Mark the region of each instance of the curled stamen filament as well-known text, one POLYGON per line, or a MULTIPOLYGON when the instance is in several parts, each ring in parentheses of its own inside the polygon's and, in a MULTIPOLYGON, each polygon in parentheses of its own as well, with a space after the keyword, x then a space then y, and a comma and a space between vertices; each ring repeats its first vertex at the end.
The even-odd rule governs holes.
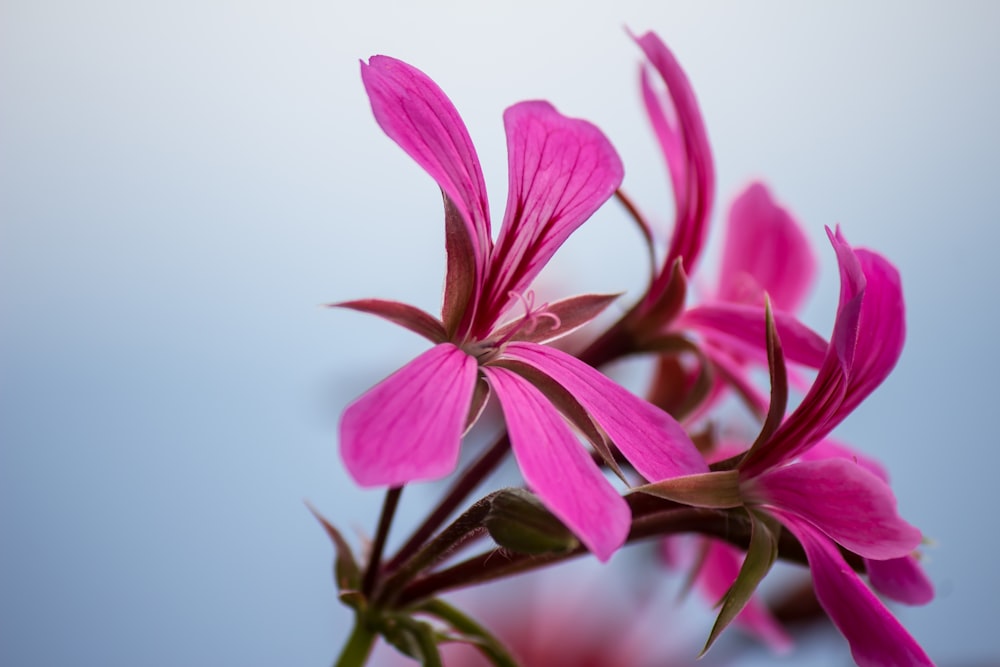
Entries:
POLYGON ((548 311, 548 303, 544 303, 536 309, 534 305, 534 292, 530 290, 525 293, 516 292, 512 291, 508 293, 510 297, 518 299, 525 308, 525 315, 500 339, 494 343, 499 346, 505 343, 522 331, 530 334, 535 331, 540 320, 547 319, 552 322, 552 329, 558 329, 561 325, 561 320, 555 313, 548 311))

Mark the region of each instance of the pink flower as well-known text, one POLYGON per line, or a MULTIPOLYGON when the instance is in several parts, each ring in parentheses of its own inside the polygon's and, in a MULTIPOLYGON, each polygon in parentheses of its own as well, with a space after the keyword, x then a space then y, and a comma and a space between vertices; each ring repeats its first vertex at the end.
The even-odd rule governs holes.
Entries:
POLYGON ((921 540, 921 532, 899 517, 894 496, 885 481, 861 461, 835 456, 819 458, 805 456, 887 377, 901 353, 905 332, 903 299, 898 273, 884 258, 872 252, 852 249, 839 232, 830 235, 841 267, 841 296, 830 347, 814 383, 798 408, 767 438, 753 446, 738 466, 743 504, 771 514, 798 538, 806 553, 820 603, 848 641, 858 665, 932 665, 921 648, 847 564, 837 544, 873 562, 896 560, 889 572, 899 573, 921 540))
MULTIPOLYGON (((849 643, 855 660, 861 665, 931 665, 930 659, 846 562, 837 545, 873 562, 891 562, 885 569, 876 564, 874 578, 901 597, 915 599, 925 595, 909 558, 921 540, 921 532, 898 516, 895 497, 876 466, 863 459, 838 455, 833 445, 821 445, 828 434, 886 378, 900 356, 905 335, 904 306, 898 271, 879 254, 850 247, 838 230, 829 236, 837 255, 841 277, 840 301, 829 348, 814 382, 798 407, 782 421, 784 407, 780 389, 766 419, 762 434, 732 470, 722 469, 694 479, 680 478, 642 488, 646 491, 673 499, 711 507, 746 507, 763 543, 774 537, 766 516, 773 517, 800 540, 809 563, 818 600, 849 643)), ((758 548, 753 569, 762 575, 767 566, 758 548)), ((775 362, 779 370, 783 364, 778 353, 775 362)))
POLYGON ((563 414, 592 439, 607 438, 645 477, 658 479, 708 469, 686 434, 669 416, 626 391, 574 357, 541 344, 571 331, 594 317, 613 297, 587 295, 535 308, 528 286, 556 250, 616 189, 622 180, 621 161, 603 134, 588 122, 564 117, 545 101, 522 102, 504 112, 509 161, 509 192, 506 212, 496 244, 492 240, 485 185, 477 155, 462 120, 444 93, 422 72, 398 60, 377 55, 360 68, 376 119, 383 130, 433 177, 444 194, 448 266, 441 320, 405 303, 368 299, 337 304, 382 316, 426 337, 436 345, 373 388, 345 409, 340 426, 341 450, 347 468, 359 484, 392 486, 444 476, 456 467, 463 432, 475 420, 490 390, 496 394, 505 415, 513 452, 527 483, 543 502, 603 561, 624 542, 631 521, 628 506, 577 441, 563 414), (525 308, 523 316, 500 322, 519 303, 525 308))
POLYGON ((744 397, 762 412, 767 410, 767 398, 751 382, 745 370, 748 363, 766 367, 764 299, 769 299, 787 360, 811 368, 818 368, 824 359, 827 345, 824 339, 799 322, 795 316, 815 280, 816 264, 806 236, 790 213, 776 202, 764 183, 751 183, 734 201, 729 212, 720 273, 715 291, 703 294, 701 304, 687 309, 672 326, 697 333, 701 340, 701 348, 723 377, 717 377, 714 395, 719 395, 725 381, 734 385, 744 397))
MULTIPOLYGON (((663 93, 656 90, 645 65, 640 72, 643 101, 669 170, 676 207, 674 229, 667 251, 636 314, 645 329, 695 332, 700 338, 702 351, 719 372, 713 387, 713 397, 719 397, 725 382, 734 385, 754 406, 766 411, 767 400, 750 382, 743 368, 750 361, 766 364, 764 298, 767 293, 775 310, 774 318, 789 361, 817 369, 824 357, 827 342, 793 317, 814 280, 815 263, 806 238, 791 215, 774 201, 764 184, 753 183, 735 200, 729 212, 726 242, 720 274, 714 293, 705 294, 702 305, 681 311, 675 306, 676 292, 674 262, 680 259, 684 273, 691 276, 700 257, 708 227, 714 190, 714 167, 705 129, 693 90, 675 57, 655 33, 649 32, 636 40, 665 87, 663 93)), ((676 384, 677 380, 673 359, 663 359, 657 383, 676 384)), ((650 242, 653 235, 647 223, 636 214, 650 242)), ((706 407, 715 402, 711 399, 702 404, 706 407)))

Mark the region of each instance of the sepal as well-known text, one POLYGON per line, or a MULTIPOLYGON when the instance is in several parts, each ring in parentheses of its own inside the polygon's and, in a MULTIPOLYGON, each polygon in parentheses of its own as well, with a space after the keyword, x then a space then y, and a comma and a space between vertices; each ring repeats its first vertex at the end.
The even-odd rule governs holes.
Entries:
POLYGON ((449 338, 441 322, 424 311, 408 304, 391 300, 373 299, 362 299, 328 304, 328 307, 346 308, 378 316, 416 333, 436 344, 446 342, 449 338))
POLYGON ((523 317, 503 325, 496 330, 492 337, 502 340, 529 342, 541 344, 549 342, 567 335, 590 322, 608 307, 621 294, 587 294, 564 299, 540 308, 537 313, 529 313, 524 317, 534 317, 538 319, 551 319, 551 327, 544 323, 534 326, 526 325, 523 317))
POLYGON ((721 608, 706 644, 698 657, 705 654, 727 626, 737 617, 751 599, 759 584, 770 570, 778 555, 778 538, 780 527, 773 519, 753 512, 748 512, 751 520, 751 537, 746 556, 738 576, 720 602, 721 608))
POLYGON ((353 556, 352 551, 340 532, 319 513, 311 504, 307 502, 307 508, 320 523, 334 544, 335 554, 334 574, 338 590, 342 593, 361 590, 361 569, 353 556))
POLYGON ((728 470, 677 477, 637 487, 633 490, 691 506, 718 509, 723 509, 739 507, 743 504, 740 494, 739 481, 739 474, 737 470, 728 470))

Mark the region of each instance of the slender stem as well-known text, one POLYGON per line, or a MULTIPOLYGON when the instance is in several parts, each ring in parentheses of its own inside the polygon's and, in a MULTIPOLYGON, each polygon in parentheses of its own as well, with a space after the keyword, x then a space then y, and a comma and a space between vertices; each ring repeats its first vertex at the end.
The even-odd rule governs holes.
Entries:
POLYGON ((366 624, 363 619, 359 616, 345 646, 334 667, 362 667, 366 662, 371 652, 377 635, 366 624))
POLYGON ((382 606, 391 602, 407 583, 420 573, 444 558, 467 540, 483 531, 482 525, 492 505, 493 493, 476 502, 449 526, 388 577, 380 588, 374 600, 375 606, 382 606))
POLYGON ((423 522, 399 551, 389 562, 386 569, 393 572, 408 561, 471 493, 499 464, 509 450, 509 437, 504 434, 460 475, 439 504, 423 522))
POLYGON ((403 487, 392 487, 387 490, 383 505, 378 527, 372 547, 367 567, 362 584, 362 592, 367 598, 374 590, 381 567, 381 559, 387 537, 399 500, 403 487))

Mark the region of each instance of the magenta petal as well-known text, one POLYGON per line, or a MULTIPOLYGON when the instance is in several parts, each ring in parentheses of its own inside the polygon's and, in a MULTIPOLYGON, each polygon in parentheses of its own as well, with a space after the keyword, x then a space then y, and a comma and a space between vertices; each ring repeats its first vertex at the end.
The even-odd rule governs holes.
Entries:
POLYGON ((859 326, 866 285, 866 277, 857 254, 847 243, 838 229, 835 233, 827 231, 838 258, 841 281, 840 300, 828 351, 812 385, 800 404, 786 419, 766 445, 756 448, 739 466, 747 476, 756 475, 787 460, 794 459, 824 437, 847 416, 848 411, 842 409, 848 389, 848 378, 853 366, 859 335, 859 326))
POLYGON ((875 459, 831 438, 826 438, 798 457, 800 461, 812 461, 833 458, 839 458, 854 462, 870 472, 888 485, 889 481, 888 472, 883 464, 875 459))
POLYGON ((895 267, 878 254, 859 248, 856 255, 866 279, 866 284, 858 326, 859 332, 848 382, 847 396, 841 409, 845 414, 851 411, 884 381, 900 357, 905 339, 905 310, 900 277, 895 267))
POLYGON ((648 116, 659 141, 670 171, 676 206, 676 222, 671 243, 664 266, 669 268, 675 259, 682 256, 685 270, 690 274, 693 270, 704 242, 714 191, 714 166, 702 117, 692 88, 683 70, 671 52, 655 33, 648 32, 635 40, 666 86, 667 96, 658 95, 653 89, 645 69, 642 70, 642 92, 648 116))
POLYGON ((505 348, 504 357, 521 361, 537 369, 561 385, 572 395, 603 430, 621 452, 646 479, 654 481, 669 479, 681 475, 708 472, 708 466, 683 428, 668 414, 634 395, 599 372, 574 357, 558 350, 529 343, 511 343, 505 348))
POLYGON ((853 658, 860 667, 933 667, 933 663, 920 646, 850 567, 833 543, 806 523, 780 512, 779 519, 798 539, 804 548, 812 573, 816 595, 821 604, 850 645, 853 658))
POLYGON ((535 491, 548 509, 556 516, 602 561, 606 561, 624 543, 630 527, 631 514, 627 504, 606 479, 553 405, 531 383, 505 368, 487 366, 483 368, 501 404, 515 457, 528 486, 535 491))
POLYGON ((840 299, 830 343, 837 356, 844 373, 848 373, 854 362, 854 354, 857 346, 861 309, 866 287, 866 277, 858 256, 844 238, 838 226, 834 233, 827 228, 827 233, 837 255, 840 272, 840 299))
POLYGON ((844 459, 835 458, 823 460, 795 463, 770 470, 753 479, 744 481, 744 497, 747 502, 784 510, 802 518, 846 548, 864 557, 883 560, 908 555, 920 544, 922 537, 920 531, 899 517, 893 492, 883 481, 857 464, 844 459))
POLYGON ((789 213, 775 202, 767 188, 762 183, 752 183, 733 203, 730 209, 717 296, 721 300, 759 305, 763 305, 763 294, 767 293, 775 309, 780 311, 795 312, 813 285, 816 266, 815 258, 804 233, 789 213))
POLYGON ((372 56, 367 64, 361 63, 362 79, 371 102, 373 113, 381 128, 434 179, 455 205, 465 221, 480 277, 484 274, 491 243, 487 194, 479 160, 467 130, 454 106, 440 88, 423 72, 399 60, 385 56, 372 56))
POLYGON ((932 583, 923 571, 917 558, 912 554, 898 558, 883 560, 865 560, 870 585, 884 595, 905 604, 920 605, 929 603, 934 597, 934 588, 932 583))
POLYGON ((397 486, 413 481, 437 478, 450 473, 457 464, 461 436, 468 416, 477 374, 477 365, 474 359, 450 343, 442 343, 422 354, 364 394, 343 412, 340 427, 340 446, 345 465, 357 483, 363 486, 397 486))
MULTIPOLYGON (((684 313, 678 323, 679 327, 696 329, 713 340, 718 347, 729 348, 738 356, 744 356, 762 361, 766 365, 765 311, 763 306, 720 302, 691 308, 684 313)), ((775 325, 779 335, 786 360, 812 368, 818 368, 823 364, 828 348, 827 341, 786 312, 773 312, 775 325)))
MULTIPOLYGON (((745 554, 729 544, 711 539, 697 578, 698 585, 713 604, 721 600, 737 578, 745 554)), ((792 639, 766 606, 759 594, 755 594, 735 619, 735 623, 766 644, 776 653, 787 653, 792 647, 792 639)))
POLYGON ((623 166, 613 147, 597 127, 588 122, 563 116, 545 101, 521 102, 507 109, 504 115, 508 146, 509 186, 506 213, 494 253, 487 292, 493 318, 486 326, 493 323, 510 299, 508 292, 522 292, 564 241, 610 197, 622 182, 623 166))

